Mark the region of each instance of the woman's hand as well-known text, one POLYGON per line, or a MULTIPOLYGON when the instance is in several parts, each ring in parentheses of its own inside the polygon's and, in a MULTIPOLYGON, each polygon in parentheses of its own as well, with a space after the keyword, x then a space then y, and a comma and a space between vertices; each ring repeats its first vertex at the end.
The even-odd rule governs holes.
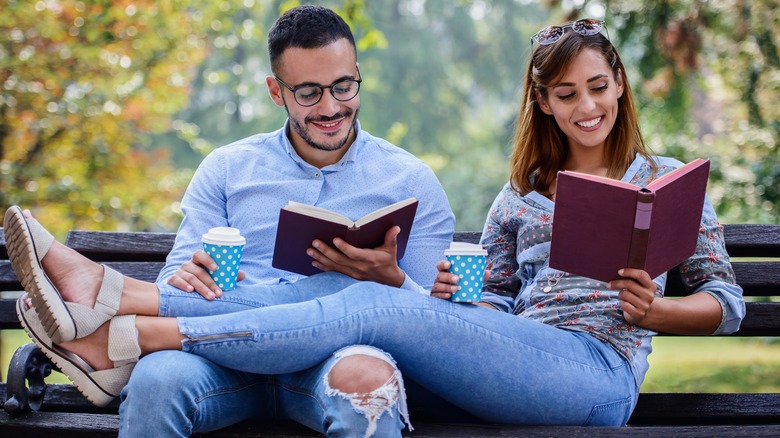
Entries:
MULTIPOLYGON (((438 273, 435 282, 431 291, 431 296, 449 301, 454 293, 460 289, 458 275, 453 274, 448 271, 451 266, 450 262, 446 260, 441 260, 437 265, 438 273)), ((474 304, 496 310, 495 307, 487 303, 479 302, 474 304)), ((484 281, 486 282, 491 273, 487 269, 484 274, 484 281)))
POLYGON ((431 291, 431 296, 446 300, 450 300, 453 293, 457 292, 460 288, 458 285, 459 280, 458 276, 447 271, 452 264, 446 260, 441 260, 437 265, 438 273, 431 291))
POLYGON ((609 289, 620 290, 619 298, 624 317, 627 322, 643 327, 648 328, 652 326, 651 322, 654 315, 654 309, 653 304, 656 298, 657 287, 645 270, 629 268, 624 268, 617 273, 625 278, 609 282, 609 289))
POLYGON ((626 268, 619 271, 619 275, 627 278, 612 281, 609 285, 610 289, 620 290, 619 297, 625 320, 640 327, 658 332, 685 335, 708 335, 713 333, 718 327, 721 322, 723 311, 718 300, 705 291, 700 291, 687 296, 671 298, 656 296, 657 288, 647 273, 643 270, 626 268))

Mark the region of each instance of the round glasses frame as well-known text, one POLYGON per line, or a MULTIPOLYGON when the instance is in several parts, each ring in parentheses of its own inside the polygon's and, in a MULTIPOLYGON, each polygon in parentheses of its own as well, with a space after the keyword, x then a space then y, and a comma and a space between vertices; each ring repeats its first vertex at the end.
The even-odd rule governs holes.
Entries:
MULTIPOLYGON (((337 81, 328 86, 323 86, 310 84, 306 84, 293 87, 289 85, 279 78, 274 76, 276 81, 293 93, 294 99, 300 106, 307 107, 313 106, 320 102, 325 92, 325 89, 328 89, 333 97, 340 102, 345 102, 353 99, 358 95, 362 79, 349 79, 337 81), (354 94, 340 97, 334 89, 340 88, 349 89, 351 92, 354 88, 354 94), (318 94, 315 101, 312 97, 305 97, 312 94, 317 90, 318 94)), ((356 67, 358 71, 358 76, 360 77, 359 67, 356 67)))
MULTIPOLYGON (((602 29, 606 29, 606 24, 604 20, 587 18, 560 25, 554 25, 543 28, 531 37, 531 46, 535 41, 540 45, 549 45, 558 41, 564 34, 566 29, 570 28, 575 32, 581 35, 586 36, 598 34, 602 29)), ((607 37, 609 40, 608 29, 607 31, 607 37)))

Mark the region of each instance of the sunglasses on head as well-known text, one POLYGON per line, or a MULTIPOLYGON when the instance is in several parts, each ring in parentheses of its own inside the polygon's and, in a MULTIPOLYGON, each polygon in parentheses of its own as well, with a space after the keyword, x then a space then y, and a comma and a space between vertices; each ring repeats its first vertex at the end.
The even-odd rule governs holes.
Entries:
POLYGON ((591 18, 587 18, 560 25, 556 25, 545 27, 531 37, 531 45, 536 42, 540 45, 549 45, 558 41, 564 34, 566 29, 570 28, 575 32, 581 35, 586 36, 594 35, 600 32, 602 28, 606 29, 606 25, 605 21, 591 18))

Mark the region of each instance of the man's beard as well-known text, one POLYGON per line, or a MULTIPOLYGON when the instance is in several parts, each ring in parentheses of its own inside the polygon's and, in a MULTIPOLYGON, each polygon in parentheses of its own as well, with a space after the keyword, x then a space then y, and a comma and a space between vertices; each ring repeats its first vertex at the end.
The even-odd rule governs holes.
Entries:
POLYGON ((290 117, 290 126, 307 144, 313 148, 324 151, 336 151, 344 147, 347 143, 355 127, 355 123, 359 109, 358 107, 355 111, 348 130, 343 139, 333 144, 325 144, 314 141, 307 128, 307 124, 313 122, 324 123, 341 118, 349 119, 353 113, 350 109, 330 117, 313 118, 305 117, 303 124, 297 119, 290 117))

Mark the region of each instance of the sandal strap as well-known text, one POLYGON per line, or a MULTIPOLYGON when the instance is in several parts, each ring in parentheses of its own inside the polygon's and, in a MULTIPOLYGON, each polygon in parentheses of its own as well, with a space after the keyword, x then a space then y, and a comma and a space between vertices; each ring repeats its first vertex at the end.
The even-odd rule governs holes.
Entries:
POLYGON ((113 361, 116 368, 133 363, 137 362, 141 354, 141 350, 138 341, 138 332, 135 325, 136 315, 121 315, 113 318, 109 326, 108 353, 109 358, 113 361))
POLYGON ((76 326, 77 338, 82 338, 91 334, 106 322, 111 319, 111 315, 101 312, 99 312, 92 308, 76 303, 66 302, 65 304, 76 326))
POLYGON ((42 260, 54 242, 54 238, 52 234, 47 231, 35 218, 25 218, 30 234, 32 237, 38 260, 42 260))
POLYGON ((122 293, 124 278, 123 274, 107 266, 103 265, 104 272, 102 282, 94 308, 100 312, 110 316, 114 316, 118 310, 122 293))

